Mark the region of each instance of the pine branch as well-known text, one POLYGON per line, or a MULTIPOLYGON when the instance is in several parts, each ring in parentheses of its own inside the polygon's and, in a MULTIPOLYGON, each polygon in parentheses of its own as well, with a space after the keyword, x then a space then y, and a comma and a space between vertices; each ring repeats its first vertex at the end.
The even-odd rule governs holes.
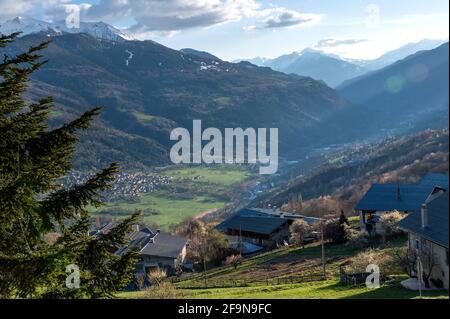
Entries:
POLYGON ((84 207, 91 205, 96 207, 103 204, 100 200, 101 192, 110 188, 111 187, 110 183, 114 180, 116 174, 119 170, 119 166, 116 162, 107 167, 81 185, 77 185, 68 190, 62 189, 48 196, 42 203, 41 217, 47 216, 45 225, 48 225, 52 219, 62 224, 65 218, 71 218, 75 217, 84 210, 84 207))

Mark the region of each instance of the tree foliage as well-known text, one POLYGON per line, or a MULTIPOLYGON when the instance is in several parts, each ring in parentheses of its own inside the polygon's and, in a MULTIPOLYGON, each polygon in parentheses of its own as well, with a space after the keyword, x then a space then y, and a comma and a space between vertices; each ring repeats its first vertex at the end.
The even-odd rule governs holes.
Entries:
MULTIPOLYGON (((29 84, 29 76, 46 63, 39 52, 49 46, 49 41, 32 47, 25 52, 12 57, 5 55, 0 66, 0 288, 0 297, 55 297, 59 298, 108 297, 128 283, 132 277, 133 267, 137 257, 136 251, 129 251, 119 256, 114 253, 127 243, 127 235, 132 224, 138 218, 137 214, 125 220, 108 233, 95 236, 89 235, 90 225, 87 205, 101 206, 101 193, 109 187, 119 169, 118 164, 114 163, 94 174, 85 183, 65 189, 58 180, 72 169, 72 158, 78 139, 77 133, 90 127, 92 121, 100 112, 100 108, 93 108, 72 121, 51 130, 47 123, 54 104, 50 96, 29 104, 22 96, 29 84), (80 289, 71 289, 64 285, 67 277, 66 266, 76 264, 80 270, 80 289), (45 241, 45 235, 56 232, 61 235, 51 244, 45 241)), ((16 33, 8 36, 0 36, 0 48, 4 48, 18 37, 16 33)))
POLYGON ((290 231, 291 237, 290 235, 291 242, 295 244, 296 245, 302 246, 307 236, 311 234, 312 230, 312 227, 305 221, 301 219, 299 219, 294 221, 290 227, 290 231))

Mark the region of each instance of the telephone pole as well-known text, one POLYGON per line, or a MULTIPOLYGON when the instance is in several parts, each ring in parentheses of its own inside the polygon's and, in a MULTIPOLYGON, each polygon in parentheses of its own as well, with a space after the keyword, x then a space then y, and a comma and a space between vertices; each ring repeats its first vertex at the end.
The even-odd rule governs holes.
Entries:
POLYGON ((321 223, 321 245, 322 259, 323 275, 323 279, 326 279, 326 262, 325 255, 324 238, 324 221, 322 218, 321 223))

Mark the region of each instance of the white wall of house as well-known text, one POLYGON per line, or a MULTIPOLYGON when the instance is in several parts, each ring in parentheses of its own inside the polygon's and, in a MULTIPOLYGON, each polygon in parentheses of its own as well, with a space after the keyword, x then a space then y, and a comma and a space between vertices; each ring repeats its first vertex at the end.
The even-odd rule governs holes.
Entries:
MULTIPOLYGON (((417 253, 423 250, 431 251, 429 253, 433 256, 434 266, 432 272, 431 278, 435 279, 439 279, 443 281, 445 289, 449 290, 449 272, 448 249, 427 240, 418 235, 413 233, 409 233, 409 248, 413 250, 417 253)), ((421 258, 422 263, 427 262, 422 258, 421 258)), ((426 265, 423 267, 427 267, 426 265)))

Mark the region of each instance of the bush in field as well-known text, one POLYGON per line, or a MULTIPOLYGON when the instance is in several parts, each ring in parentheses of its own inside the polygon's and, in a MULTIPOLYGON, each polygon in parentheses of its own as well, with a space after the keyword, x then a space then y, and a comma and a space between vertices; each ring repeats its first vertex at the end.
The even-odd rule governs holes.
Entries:
POLYGON ((189 244, 187 253, 189 259, 193 260, 202 264, 212 262, 215 264, 220 264, 230 252, 228 240, 226 236, 212 227, 213 226, 205 225, 201 220, 192 225, 196 227, 190 227, 189 244))
POLYGON ((340 225, 344 225, 344 224, 348 226, 349 225, 349 221, 343 210, 341 210, 341 213, 339 219, 339 223, 340 225))
POLYGON ((403 233, 396 225, 400 220, 404 218, 404 215, 399 212, 395 212, 387 213, 382 215, 381 218, 381 225, 384 230, 387 237, 390 237, 397 236, 403 233))
POLYGON ((145 292, 143 296, 144 299, 179 299, 183 298, 184 295, 182 291, 178 289, 170 282, 165 281, 158 285, 155 285, 145 290, 145 292))
POLYGON ((348 270, 355 272, 364 272, 369 264, 374 264, 378 266, 380 271, 380 275, 384 277, 388 276, 394 273, 401 272, 403 268, 395 252, 391 250, 380 250, 380 251, 369 249, 358 254, 351 259, 351 263, 347 267, 348 270))
POLYGON ((359 231, 348 226, 346 227, 345 228, 345 239, 348 245, 354 248, 366 248, 370 245, 370 240, 369 236, 367 232, 363 232, 359 231))
POLYGON ((299 219, 294 221, 290 227, 290 239, 292 243, 299 246, 303 246, 305 238, 311 233, 312 229, 312 227, 306 222, 303 220, 299 219))
POLYGON ((340 224, 338 219, 332 219, 334 220, 329 220, 325 223, 324 228, 324 238, 329 241, 333 243, 341 243, 345 242, 345 226, 340 224))
POLYGON ((163 269, 158 268, 156 269, 150 270, 147 275, 148 280, 149 280, 152 285, 158 285, 162 284, 162 283, 167 276, 167 272, 163 269))
POLYGON ((225 264, 230 265, 232 265, 234 268, 235 270, 242 262, 242 256, 240 255, 231 255, 226 258, 225 264))

